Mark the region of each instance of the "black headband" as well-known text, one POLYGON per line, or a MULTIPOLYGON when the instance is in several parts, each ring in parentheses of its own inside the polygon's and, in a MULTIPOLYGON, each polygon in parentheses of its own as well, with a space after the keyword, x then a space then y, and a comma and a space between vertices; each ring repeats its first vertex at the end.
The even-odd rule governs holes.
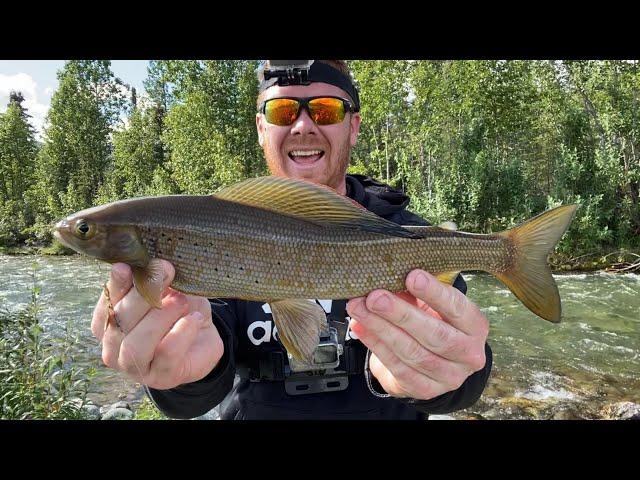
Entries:
POLYGON ((358 112, 360 109, 360 105, 358 92, 350 78, 328 64, 315 61, 310 67, 306 81, 300 80, 300 76, 285 76, 273 77, 262 81, 259 87, 259 93, 276 84, 281 86, 288 85, 293 85, 308 84, 312 82, 321 82, 333 85, 342 89, 350 96, 354 103, 354 111, 358 112))

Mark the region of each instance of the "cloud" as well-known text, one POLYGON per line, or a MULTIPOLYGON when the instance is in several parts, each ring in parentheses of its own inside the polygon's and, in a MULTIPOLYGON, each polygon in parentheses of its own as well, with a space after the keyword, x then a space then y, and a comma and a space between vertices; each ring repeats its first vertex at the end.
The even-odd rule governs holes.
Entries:
MULTIPOLYGON (((0 74, 0 112, 5 112, 9 101, 9 96, 11 91, 17 91, 21 92, 25 99, 23 105, 29 115, 31 115, 30 121, 37 133, 37 137, 41 140, 45 118, 49 108, 48 101, 46 105, 38 101, 38 91, 37 84, 30 75, 23 73, 12 75, 0 74)), ((47 95, 46 89, 44 94, 47 95)))

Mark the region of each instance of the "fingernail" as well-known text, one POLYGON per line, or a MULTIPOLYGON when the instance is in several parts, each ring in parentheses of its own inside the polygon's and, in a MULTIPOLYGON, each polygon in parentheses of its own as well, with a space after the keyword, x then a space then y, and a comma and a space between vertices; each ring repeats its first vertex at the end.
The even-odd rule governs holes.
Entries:
POLYGON ((351 316, 357 316, 365 312, 364 311, 362 305, 362 299, 353 299, 348 302, 347 307, 349 312, 351 312, 351 316))
POLYGON ((414 282, 414 288, 417 290, 422 290, 426 289, 428 280, 427 280, 426 276, 422 273, 418 273, 415 277, 414 282))
POLYGON ((381 311, 385 311, 389 309, 391 305, 391 301, 388 295, 386 294, 382 294, 373 302, 373 306, 376 310, 381 311))

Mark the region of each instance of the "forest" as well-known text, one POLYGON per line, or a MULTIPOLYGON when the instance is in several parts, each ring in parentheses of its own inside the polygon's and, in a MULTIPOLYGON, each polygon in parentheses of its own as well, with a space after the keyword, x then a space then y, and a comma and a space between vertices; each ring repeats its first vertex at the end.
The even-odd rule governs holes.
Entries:
MULTIPOLYGON (((557 250, 569 259, 587 255, 638 251, 640 227, 639 61, 612 60, 574 61, 526 60, 431 61, 391 60, 352 60, 348 62, 360 94, 362 122, 358 143, 352 152, 349 172, 369 175, 404 191, 411 197, 410 209, 432 222, 453 221, 464 231, 488 233, 506 229, 559 204, 578 203, 582 206, 557 250)), ((149 195, 210 193, 245 178, 268 174, 255 129, 258 60, 166 60, 149 62, 144 92, 137 91, 112 73, 110 60, 70 61, 58 71, 58 87, 53 95, 42 138, 37 137, 21 92, 12 92, 7 108, 0 116, 0 248, 50 245, 52 223, 74 211, 119 199, 149 195)))

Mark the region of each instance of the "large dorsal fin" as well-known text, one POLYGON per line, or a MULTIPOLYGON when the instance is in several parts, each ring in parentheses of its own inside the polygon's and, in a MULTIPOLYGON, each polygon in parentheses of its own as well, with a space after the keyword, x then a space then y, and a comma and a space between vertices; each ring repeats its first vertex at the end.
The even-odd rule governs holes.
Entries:
POLYGON ((271 176, 249 179, 225 188, 214 195, 218 198, 299 218, 319 225, 362 230, 409 238, 422 238, 419 234, 407 230, 370 212, 356 202, 347 197, 340 195, 331 188, 300 180, 271 176))

